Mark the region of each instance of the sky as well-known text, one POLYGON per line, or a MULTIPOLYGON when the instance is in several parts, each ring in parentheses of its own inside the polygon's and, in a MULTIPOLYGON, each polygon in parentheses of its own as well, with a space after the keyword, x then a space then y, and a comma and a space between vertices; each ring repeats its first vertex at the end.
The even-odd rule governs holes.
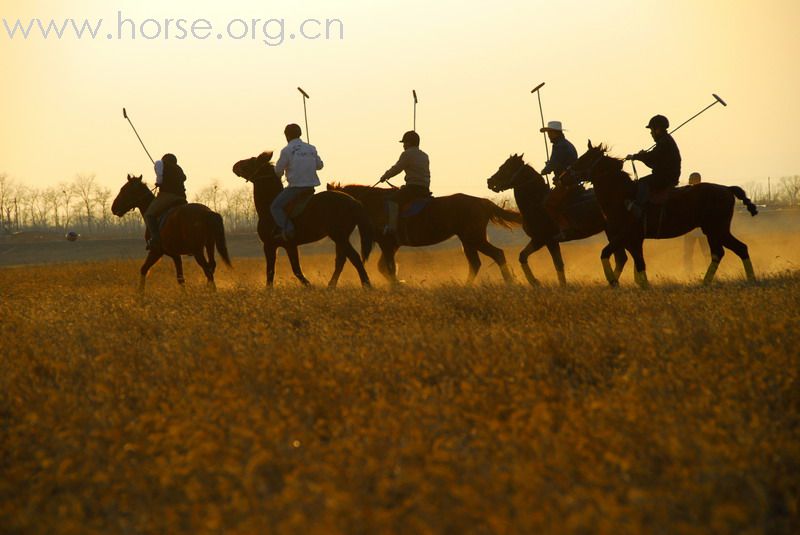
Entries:
MULTIPOLYGON (((665 114, 675 126, 713 101, 712 92, 727 100, 729 107, 715 106, 675 134, 684 159, 684 182, 690 171, 700 171, 709 182, 740 184, 800 173, 800 98, 800 3, 796 0, 699 0, 515 1, 333 1, 79 1, 72 2, 3 0, 0 15, 10 27, 17 20, 104 19, 97 38, 77 38, 68 30, 61 39, 35 36, 11 38, 0 20, 0 60, 4 97, 0 102, 0 171, 20 183, 43 188, 72 179, 77 173, 96 173, 98 184, 117 190, 130 172, 152 178, 152 165, 121 113, 124 106, 153 156, 174 151, 187 175, 189 196, 215 181, 227 189, 245 184, 230 171, 235 161, 284 146, 283 127, 292 121, 304 125, 301 85, 310 95, 308 114, 310 140, 326 161, 321 180, 373 184, 401 153, 400 137, 413 123, 412 89, 418 92, 417 129, 431 158, 432 190, 438 195, 460 192, 489 197, 485 181, 511 153, 520 153, 539 170, 545 159, 538 104, 530 90, 541 82, 545 120, 561 120, 580 153, 588 140, 608 143, 620 157, 653 144, 645 125, 652 114, 665 114), (174 22, 168 39, 164 32, 166 18, 211 21, 208 39, 180 38, 174 22), (299 37, 300 23, 307 19, 321 20, 323 35, 316 40, 299 37), (268 23, 270 47, 261 32, 267 19, 284 19, 283 43, 277 45, 280 25, 268 23), (331 39, 324 39, 324 20, 335 19, 331 39), (118 15, 133 22, 123 25, 124 39, 117 39, 118 15), (247 38, 234 39, 225 32, 241 37, 245 20, 251 28, 247 38), (138 38, 129 39, 132 25, 138 38)), ((320 31, 313 21, 302 28, 309 37, 320 31)))

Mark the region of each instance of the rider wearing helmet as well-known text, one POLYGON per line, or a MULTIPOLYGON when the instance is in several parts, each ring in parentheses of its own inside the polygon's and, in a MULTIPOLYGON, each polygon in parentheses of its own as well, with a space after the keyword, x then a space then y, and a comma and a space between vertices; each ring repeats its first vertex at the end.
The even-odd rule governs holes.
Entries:
POLYGON ((419 149, 420 137, 415 131, 409 131, 404 134, 400 142, 403 143, 404 150, 401 154, 396 164, 386 171, 380 179, 380 182, 384 182, 405 171, 405 185, 389 194, 386 200, 388 220, 384 233, 396 236, 400 206, 418 198, 430 196, 430 166, 428 154, 419 149))
POLYGON ((669 123, 668 119, 662 115, 657 115, 651 118, 646 128, 650 129, 651 135, 656 143, 652 151, 642 151, 626 157, 627 160, 640 160, 652 169, 652 174, 642 178, 638 182, 638 187, 635 201, 628 201, 627 209, 640 217, 642 210, 652 193, 657 193, 674 187, 678 184, 681 171, 681 157, 679 149, 673 137, 668 133, 669 123))
POLYGON ((150 235, 150 240, 147 248, 153 250, 160 247, 160 239, 159 218, 169 209, 179 204, 187 203, 185 185, 186 177, 174 154, 168 153, 153 164, 156 175, 156 184, 159 189, 159 193, 146 210, 144 216, 145 223, 150 235))

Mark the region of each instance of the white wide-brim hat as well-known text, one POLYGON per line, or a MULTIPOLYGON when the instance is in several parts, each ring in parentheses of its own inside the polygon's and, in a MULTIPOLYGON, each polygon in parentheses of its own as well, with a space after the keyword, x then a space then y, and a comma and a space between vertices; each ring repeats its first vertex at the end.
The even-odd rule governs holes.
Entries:
POLYGON ((561 132, 565 131, 562 126, 561 121, 548 121, 547 126, 540 129, 540 132, 555 131, 561 132))

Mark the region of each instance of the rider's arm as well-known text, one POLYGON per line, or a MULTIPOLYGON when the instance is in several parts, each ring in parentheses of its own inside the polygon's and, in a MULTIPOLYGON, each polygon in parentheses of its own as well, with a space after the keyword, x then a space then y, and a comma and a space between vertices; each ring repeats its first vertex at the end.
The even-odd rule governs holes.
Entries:
POLYGON ((159 186, 163 183, 163 176, 164 166, 162 160, 157 160, 154 164, 154 168, 156 176, 156 185, 159 186))
POLYGON ((384 173, 385 174, 381 177, 381 181, 385 181, 399 174, 405 170, 407 166, 406 163, 406 152, 402 152, 400 156, 397 163, 384 173))
POLYGON ((324 163, 318 153, 317 152, 315 156, 316 158, 316 170, 322 170, 324 167, 324 163))
POLYGON ((282 177, 288 166, 290 160, 291 154, 288 146, 282 150, 278 160, 275 165, 275 171, 278 178, 282 177))

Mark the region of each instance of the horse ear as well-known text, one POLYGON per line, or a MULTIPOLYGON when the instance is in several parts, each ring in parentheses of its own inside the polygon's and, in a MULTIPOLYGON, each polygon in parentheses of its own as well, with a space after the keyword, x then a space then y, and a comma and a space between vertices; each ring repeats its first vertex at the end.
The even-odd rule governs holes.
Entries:
POLYGON ((127 180, 130 181, 131 181, 132 177, 132 175, 131 174, 127 174, 127 180))
POLYGON ((588 149, 591 150, 593 148, 591 140, 589 138, 588 143, 588 149))
POLYGON ((136 181, 137 181, 141 182, 143 178, 143 175, 138 175, 140 176, 134 177, 136 181))

